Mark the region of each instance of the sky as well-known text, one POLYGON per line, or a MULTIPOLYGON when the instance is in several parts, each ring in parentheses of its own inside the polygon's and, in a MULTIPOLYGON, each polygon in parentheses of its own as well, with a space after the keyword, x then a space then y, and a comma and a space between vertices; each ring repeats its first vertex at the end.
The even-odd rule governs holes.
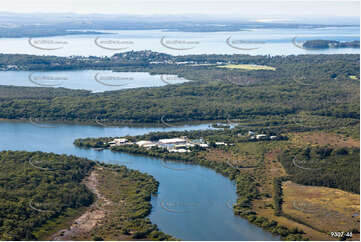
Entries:
POLYGON ((1 0, 0 12, 7 12, 30 13, 67 13, 90 14, 94 13, 103 14, 110 14, 153 15, 192 15, 196 14, 203 15, 226 16, 232 16, 242 18, 251 18, 256 19, 261 17, 266 17, 265 21, 272 21, 266 18, 273 16, 273 18, 286 19, 292 17, 309 17, 314 16, 323 17, 325 16, 342 17, 346 16, 353 17, 359 16, 360 9, 360 5, 359 1, 348 0, 328 1, 319 1, 305 0, 301 1, 291 0, 280 0, 276 1, 270 0, 264 1, 252 0, 254 1, 231 0, 224 1, 220 0, 167 0, 169 1, 159 0, 157 1, 151 0, 58 0, 54 1, 48 0, 1 0))

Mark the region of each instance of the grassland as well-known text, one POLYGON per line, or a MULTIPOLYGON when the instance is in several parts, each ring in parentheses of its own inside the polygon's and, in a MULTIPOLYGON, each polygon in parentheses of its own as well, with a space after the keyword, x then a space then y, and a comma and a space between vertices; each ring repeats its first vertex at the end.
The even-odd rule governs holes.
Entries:
POLYGON ((295 145, 300 146, 327 146, 325 145, 332 147, 359 147, 359 141, 354 139, 350 137, 347 137, 343 135, 331 133, 320 132, 314 131, 316 132, 303 132, 291 133, 289 134, 290 142, 295 145))
MULTIPOLYGON (((359 231, 360 207, 360 198, 359 194, 353 194, 338 189, 314 186, 304 186, 288 181, 283 183, 283 204, 282 209, 284 213, 297 220, 327 234, 331 237, 330 232, 342 231, 346 232, 359 231)), ((353 233, 353 239, 357 239, 358 234, 353 233)))

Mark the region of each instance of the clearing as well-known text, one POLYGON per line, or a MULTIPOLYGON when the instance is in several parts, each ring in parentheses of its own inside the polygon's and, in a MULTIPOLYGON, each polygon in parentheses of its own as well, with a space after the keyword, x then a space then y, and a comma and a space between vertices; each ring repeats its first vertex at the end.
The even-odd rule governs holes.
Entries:
POLYGON ((97 198, 97 202, 95 203, 78 218, 77 218, 69 228, 61 230, 52 236, 52 240, 62 241, 67 240, 72 240, 75 238, 81 237, 86 235, 99 223, 103 220, 106 214, 107 210, 103 209, 99 205, 101 200, 101 204, 110 205, 112 202, 107 199, 100 193, 98 187, 99 183, 97 178, 98 174, 96 169, 92 171, 89 177, 86 178, 84 182, 88 189, 94 193, 97 198))
MULTIPOLYGON (((339 231, 350 232, 354 229, 359 230, 360 208, 360 195, 347 192, 338 189, 315 186, 307 186, 296 184, 290 181, 288 181, 283 183, 283 200, 282 211, 294 219, 308 225, 313 228, 319 231, 323 231, 327 233, 339 231)), ((352 239, 358 239, 360 235, 354 233, 352 239)))
POLYGON ((331 147, 348 147, 352 148, 353 147, 357 148, 361 146, 360 145, 359 141, 345 136, 332 133, 318 132, 301 132, 299 133, 292 133, 288 134, 290 139, 291 143, 295 144, 304 145, 330 146, 331 147))
POLYGON ((246 64, 226 64, 228 65, 216 66, 220 68, 234 69, 251 70, 270 70, 275 71, 276 69, 276 68, 269 66, 260 65, 246 64))

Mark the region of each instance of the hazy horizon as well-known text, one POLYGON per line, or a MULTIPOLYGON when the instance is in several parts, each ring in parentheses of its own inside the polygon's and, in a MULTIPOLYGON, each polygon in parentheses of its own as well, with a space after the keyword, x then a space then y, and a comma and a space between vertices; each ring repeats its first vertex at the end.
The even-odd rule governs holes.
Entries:
POLYGON ((194 1, 184 0, 176 0, 171 2, 157 1, 123 0, 125 1, 105 0, 101 2, 92 0, 80 0, 74 1, 68 0, 64 0, 56 2, 50 2, 43 0, 26 1, 24 0, 5 1, 1 9, 0 15, 21 15, 36 14, 40 16, 33 16, 38 18, 45 14, 61 17, 73 17, 77 18, 92 17, 115 17, 138 16, 142 18, 163 18, 185 20, 183 19, 205 20, 207 19, 225 21, 250 21, 272 23, 272 22, 291 23, 298 23, 302 22, 309 23, 313 21, 324 23, 342 21, 349 24, 359 24, 359 17, 360 5, 359 1, 272 1, 232 1, 218 2, 211 0, 198 0, 194 1))

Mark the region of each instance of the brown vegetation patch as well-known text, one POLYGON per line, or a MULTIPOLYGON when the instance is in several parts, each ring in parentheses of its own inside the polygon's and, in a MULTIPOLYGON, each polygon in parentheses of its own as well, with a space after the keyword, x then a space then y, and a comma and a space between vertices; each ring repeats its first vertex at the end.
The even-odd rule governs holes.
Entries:
POLYGON ((299 185, 289 181, 288 181, 283 184, 283 201, 282 209, 284 213, 320 231, 327 232, 325 233, 340 231, 348 232, 354 229, 359 230, 360 208, 360 197, 358 194, 354 194, 337 189, 331 188, 299 185))
POLYGON ((327 145, 331 147, 355 147, 359 148, 360 146, 360 141, 341 135, 331 133, 319 132, 305 132, 303 133, 294 133, 290 134, 290 140, 293 144, 302 145, 310 145, 327 146, 327 145))
MULTIPOLYGON (((214 162, 219 162, 226 163, 232 166, 240 166, 245 168, 245 169, 249 168, 253 168, 257 163, 258 160, 256 156, 252 153, 240 152, 237 150, 237 152, 231 151, 227 151, 219 149, 210 149, 205 152, 201 152, 200 156, 203 157, 208 160, 214 162)), ((237 147, 233 147, 233 149, 237 149, 237 147)), ((243 145, 241 144, 237 144, 237 146, 239 145, 243 145)))

